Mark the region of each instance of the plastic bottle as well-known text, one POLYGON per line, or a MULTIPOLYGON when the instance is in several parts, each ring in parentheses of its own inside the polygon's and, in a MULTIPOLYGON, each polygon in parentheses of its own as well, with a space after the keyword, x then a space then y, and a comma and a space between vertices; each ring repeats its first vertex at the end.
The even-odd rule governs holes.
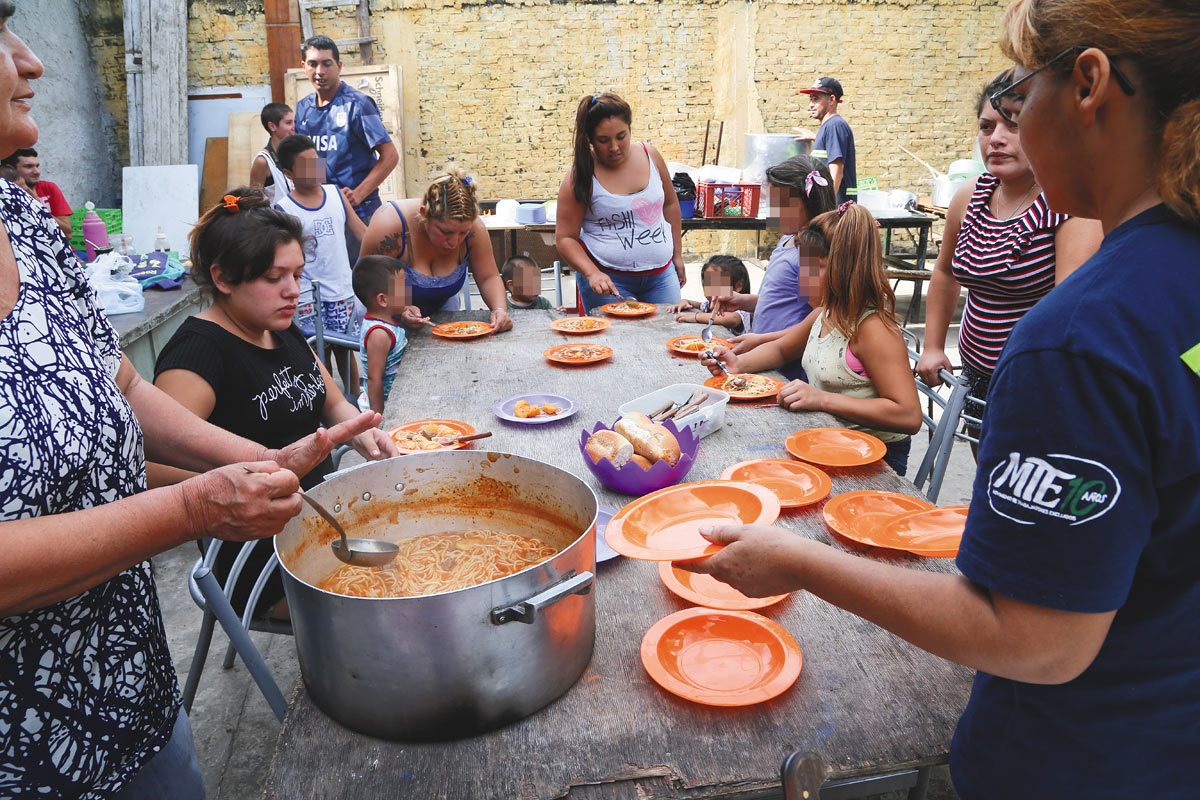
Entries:
POLYGON ((157 234, 154 242, 153 249, 156 252, 161 252, 165 253, 169 251, 169 245, 165 233, 160 225, 157 229, 157 234))
POLYGON ((107 229, 104 222, 95 211, 95 205, 90 201, 85 203, 86 212, 81 225, 82 234, 85 240, 85 248, 88 261, 93 261, 96 256, 96 248, 107 248, 109 244, 107 229))

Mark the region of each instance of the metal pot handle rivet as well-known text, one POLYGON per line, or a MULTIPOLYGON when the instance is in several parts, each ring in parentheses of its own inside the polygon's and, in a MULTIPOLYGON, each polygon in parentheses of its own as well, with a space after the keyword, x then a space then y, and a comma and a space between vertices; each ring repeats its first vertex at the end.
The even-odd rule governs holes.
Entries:
POLYGON ((502 625, 514 621, 529 624, 533 624, 539 612, 560 601, 574 594, 587 594, 591 589, 595 574, 589 571, 577 574, 572 571, 566 575, 564 579, 522 602, 492 609, 490 616, 493 625, 502 625))

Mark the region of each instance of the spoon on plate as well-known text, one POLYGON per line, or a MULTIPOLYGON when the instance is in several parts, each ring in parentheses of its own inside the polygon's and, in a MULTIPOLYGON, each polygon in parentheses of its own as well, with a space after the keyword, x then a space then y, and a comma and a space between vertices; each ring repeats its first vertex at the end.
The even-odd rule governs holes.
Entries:
POLYGON ((449 445, 483 439, 492 436, 492 432, 488 431, 479 433, 454 437, 455 436, 436 436, 431 440, 441 445, 449 445))
MULTIPOLYGON (((305 492, 301 490, 300 495, 340 536, 340 540, 331 543, 331 547, 336 557, 345 563, 357 566, 382 566, 391 562, 396 556, 399 549, 396 544, 382 540, 358 538, 348 538, 344 529, 338 520, 324 507, 305 492)), ((256 474, 255 470, 243 465, 243 469, 249 473, 256 474)))

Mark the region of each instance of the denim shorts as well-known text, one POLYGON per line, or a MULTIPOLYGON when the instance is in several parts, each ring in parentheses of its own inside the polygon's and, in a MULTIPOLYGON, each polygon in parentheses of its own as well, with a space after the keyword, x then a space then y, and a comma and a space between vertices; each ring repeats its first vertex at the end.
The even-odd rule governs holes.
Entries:
POLYGON ((657 274, 641 277, 634 275, 605 272, 621 296, 599 295, 592 291, 586 278, 577 273, 576 280, 584 305, 587 310, 609 303, 618 302, 624 297, 633 296, 637 301, 661 305, 677 303, 681 298, 679 278, 672 264, 657 274))
POLYGON ((905 475, 912 442, 911 436, 886 444, 886 452, 882 459, 900 476, 905 475))
MULTIPOLYGON (((355 297, 343 300, 333 301, 321 301, 323 326, 323 331, 348 335, 353 335, 357 330, 355 310, 355 297)), ((306 337, 315 335, 314 317, 315 313, 314 303, 310 302, 298 304, 295 314, 295 322, 306 337)))

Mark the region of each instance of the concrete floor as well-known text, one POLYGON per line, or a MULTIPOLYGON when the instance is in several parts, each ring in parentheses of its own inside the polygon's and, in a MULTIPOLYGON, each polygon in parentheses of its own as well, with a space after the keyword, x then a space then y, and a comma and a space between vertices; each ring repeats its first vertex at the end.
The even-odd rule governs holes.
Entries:
MULTIPOLYGON (((227 640, 218 628, 205 664, 191 716, 200 761, 210 800, 241 800, 260 796, 280 726, 240 660, 227 672, 221 664, 227 640)), ((194 544, 187 544, 152 559, 170 646, 181 685, 188 672, 202 615, 187 592, 186 576, 199 554, 194 544)), ((294 645, 290 637, 257 633, 251 635, 285 695, 289 696, 299 673, 294 645)), ((954 448, 938 502, 942 506, 968 503, 976 467, 968 446, 960 441, 954 448)), ((935 770, 928 795, 931 800, 956 800, 945 768, 935 770)), ((919 434, 913 438, 910 476, 925 453, 925 437, 919 434)), ((700 294, 699 262, 689 265, 689 282, 684 295, 700 294)), ((902 315, 911 295, 911 284, 903 283, 898 290, 899 311, 902 315)), ((755 265, 751 270, 754 289, 761 282, 762 269, 755 265)), ((952 326, 949 339, 957 343, 957 326, 952 326)), ((897 800, 905 795, 894 793, 880 797, 897 800)), ((957 362, 957 348, 948 351, 952 361, 957 362)), ((909 326, 923 336, 922 325, 909 326)))

